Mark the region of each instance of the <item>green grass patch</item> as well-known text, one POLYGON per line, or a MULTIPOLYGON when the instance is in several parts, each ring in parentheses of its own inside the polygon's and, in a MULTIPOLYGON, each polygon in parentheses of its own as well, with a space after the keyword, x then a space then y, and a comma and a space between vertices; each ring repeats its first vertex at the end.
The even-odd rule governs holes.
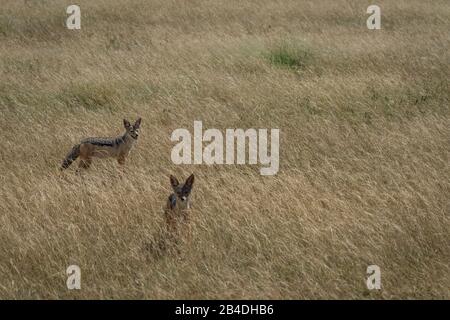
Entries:
POLYGON ((272 64, 279 67, 284 67, 292 69, 303 69, 312 64, 314 59, 314 55, 313 50, 304 44, 282 43, 272 48, 266 55, 266 57, 269 61, 272 64))

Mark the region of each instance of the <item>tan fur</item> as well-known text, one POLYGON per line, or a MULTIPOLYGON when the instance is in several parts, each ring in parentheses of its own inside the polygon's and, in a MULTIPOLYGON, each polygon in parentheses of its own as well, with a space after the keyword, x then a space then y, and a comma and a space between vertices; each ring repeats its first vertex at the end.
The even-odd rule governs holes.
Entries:
POLYGON ((130 153, 131 149, 133 145, 131 143, 117 147, 107 147, 97 146, 90 143, 82 143, 80 146, 80 167, 82 167, 84 162, 86 169, 90 164, 92 162, 92 158, 107 158, 109 157, 116 158, 120 165, 124 165, 126 159, 130 153))

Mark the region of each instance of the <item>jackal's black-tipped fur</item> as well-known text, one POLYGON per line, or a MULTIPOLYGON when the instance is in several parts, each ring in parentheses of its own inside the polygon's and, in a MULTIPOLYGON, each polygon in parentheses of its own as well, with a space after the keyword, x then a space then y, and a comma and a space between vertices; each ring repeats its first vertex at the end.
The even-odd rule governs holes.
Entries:
POLYGON ((63 161, 61 166, 61 170, 66 169, 77 159, 80 154, 80 144, 76 144, 67 155, 63 161))

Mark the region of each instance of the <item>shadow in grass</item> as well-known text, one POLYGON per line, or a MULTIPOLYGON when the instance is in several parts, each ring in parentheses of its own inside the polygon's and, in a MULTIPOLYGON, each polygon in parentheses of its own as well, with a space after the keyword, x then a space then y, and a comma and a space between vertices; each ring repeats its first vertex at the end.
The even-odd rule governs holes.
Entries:
POLYGON ((179 258, 183 256, 187 247, 185 242, 181 241, 166 231, 162 229, 157 232, 150 238, 148 242, 144 243, 143 250, 146 256, 147 261, 152 259, 157 260, 161 259, 165 257, 175 257, 179 258))
MULTIPOLYGON (((84 83, 71 83, 64 87, 56 91, 42 89, 37 87, 18 86, 18 84, 4 83, 0 83, 0 108, 5 108, 15 112, 22 109, 28 113, 49 115, 51 112, 55 116, 63 110, 67 112, 76 112, 84 110, 95 112, 109 112, 114 113, 119 111, 126 107, 137 103, 142 104, 148 104, 153 98, 155 94, 161 88, 144 83, 136 82, 122 83, 114 82, 94 83, 90 82, 84 83)), ((38 70, 42 69, 41 67, 34 69, 34 65, 23 64, 24 70, 38 70)))
POLYGON ((15 39, 23 42, 36 41, 45 41, 49 42, 54 41, 59 41, 63 40, 65 35, 69 34, 70 31, 65 27, 65 16, 58 10, 53 10, 49 11, 45 8, 40 8, 31 7, 27 10, 18 12, 0 13, 0 38, 15 39))
POLYGON ((66 88, 56 95, 56 99, 70 109, 80 108, 81 107, 87 110, 94 111, 106 110, 111 111, 115 111, 118 107, 115 101, 117 100, 117 92, 113 88, 106 85, 84 84, 77 84, 66 88))

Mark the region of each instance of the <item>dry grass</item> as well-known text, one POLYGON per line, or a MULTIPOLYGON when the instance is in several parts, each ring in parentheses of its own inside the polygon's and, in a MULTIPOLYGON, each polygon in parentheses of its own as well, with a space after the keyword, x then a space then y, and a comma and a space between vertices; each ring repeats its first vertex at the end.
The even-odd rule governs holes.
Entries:
POLYGON ((0 142, 1 197, 0 206, 0 298, 160 298, 450 298, 450 188, 449 37, 450 7, 448 1, 377 1, 382 9, 382 31, 367 31, 365 10, 372 1, 268 1, 78 0, 82 13, 82 31, 65 30, 65 9, 72 1, 33 1, 3 0, 0 15, 0 102, 2 138, 0 142), (205 128, 281 128, 280 173, 272 177, 259 176, 259 166, 174 166, 170 159, 170 133, 177 128, 192 128, 194 120, 202 120, 205 128), (146 249, 163 224, 163 207, 169 191, 169 173, 184 177, 194 171, 194 245, 179 258, 173 256, 153 257, 146 249), (81 179, 72 168, 60 177, 56 168, 70 147, 83 136, 120 134, 122 117, 134 119, 143 116, 142 135, 130 158, 126 175, 120 178, 115 161, 97 161, 81 179), (377 263, 382 269, 382 291, 369 292, 365 286, 366 266, 377 263), (65 270, 72 263, 82 267, 82 291, 67 291, 65 270))

